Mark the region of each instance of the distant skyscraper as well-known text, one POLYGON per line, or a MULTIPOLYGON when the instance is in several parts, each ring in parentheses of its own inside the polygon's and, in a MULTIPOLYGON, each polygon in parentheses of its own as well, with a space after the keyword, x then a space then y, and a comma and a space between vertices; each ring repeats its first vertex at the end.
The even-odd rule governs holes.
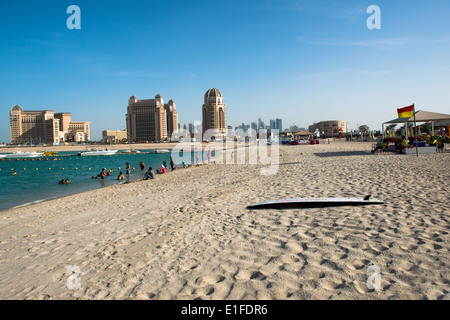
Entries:
POLYGON ((274 120, 270 120, 270 128, 271 130, 276 129, 276 121, 274 120))
POLYGON ((282 127, 282 120, 278 118, 274 119, 276 120, 270 120, 270 129, 273 130, 277 129, 278 130, 281 132, 283 130, 282 127))
POLYGON ((152 99, 138 100, 134 95, 130 97, 128 104, 126 117, 128 141, 133 142, 158 141, 163 141, 169 139, 172 133, 177 130, 178 122, 178 117, 173 100, 169 100, 168 104, 164 104, 162 96, 158 94, 152 99))
POLYGON ((208 130, 213 129, 218 136, 222 136, 226 134, 226 107, 223 101, 223 97, 219 90, 215 88, 212 88, 207 91, 204 96, 204 103, 202 107, 202 114, 203 134, 208 130))
POLYGON ((276 122, 276 130, 277 128, 280 132, 283 131, 282 123, 282 119, 278 119, 277 117, 276 122))

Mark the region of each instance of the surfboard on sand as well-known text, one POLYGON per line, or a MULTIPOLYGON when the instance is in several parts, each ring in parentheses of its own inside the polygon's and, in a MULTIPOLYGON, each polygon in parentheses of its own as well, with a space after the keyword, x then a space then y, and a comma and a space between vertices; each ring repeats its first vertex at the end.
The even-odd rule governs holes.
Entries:
POLYGON ((323 207, 346 206, 355 206, 370 205, 383 204, 384 202, 380 200, 374 199, 370 199, 370 194, 364 198, 306 198, 284 199, 269 201, 264 202, 251 205, 246 208, 251 209, 264 209, 271 208, 275 209, 288 208, 312 208, 323 207))

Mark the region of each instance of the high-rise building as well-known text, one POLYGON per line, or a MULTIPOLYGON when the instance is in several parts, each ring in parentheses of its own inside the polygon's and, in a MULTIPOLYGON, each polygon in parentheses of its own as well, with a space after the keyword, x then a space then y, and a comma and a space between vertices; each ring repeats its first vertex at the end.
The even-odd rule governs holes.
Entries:
POLYGON ((275 121, 276 125, 276 129, 280 130, 279 131, 279 132, 283 131, 282 124, 282 119, 275 118, 277 119, 275 121))
POLYGON ((22 107, 17 104, 10 109, 10 127, 11 143, 59 143, 59 119, 54 119, 54 111, 50 110, 38 111, 24 111, 22 107))
POLYGON ((129 98, 126 117, 128 141, 133 142, 160 141, 164 141, 168 139, 172 133, 176 131, 178 126, 178 117, 173 100, 170 100, 168 104, 164 104, 162 96, 158 94, 152 99, 138 100, 134 95, 129 98))
POLYGON ((208 132, 214 133, 214 136, 222 136, 226 135, 227 126, 226 125, 226 107, 223 101, 223 97, 220 91, 216 88, 212 88, 207 91, 204 96, 204 103, 202 107, 202 114, 203 134, 208 130, 214 130, 208 132))
POLYGON ((85 141, 90 139, 90 122, 77 122, 71 121, 71 113, 56 113, 52 110, 30 111, 25 111, 18 105, 14 105, 10 112, 10 121, 11 143, 57 143, 69 141, 85 141))
POLYGON ((275 120, 270 120, 270 127, 271 131, 272 129, 276 129, 276 127, 275 120))
POLYGON ((168 103, 164 105, 165 113, 166 111, 167 125, 167 136, 169 140, 171 138, 173 133, 178 131, 179 127, 178 122, 178 114, 177 114, 174 101, 171 98, 168 103))
POLYGON ((281 132, 282 130, 282 120, 278 118, 274 119, 276 120, 270 120, 270 129, 273 130, 277 129, 278 130, 281 132))

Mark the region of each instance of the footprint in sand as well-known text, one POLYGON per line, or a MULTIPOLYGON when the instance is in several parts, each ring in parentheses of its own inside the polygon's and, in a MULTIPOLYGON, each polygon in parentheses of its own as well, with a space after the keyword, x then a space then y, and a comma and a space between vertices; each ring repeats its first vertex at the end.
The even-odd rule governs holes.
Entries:
POLYGON ((198 278, 195 283, 201 286, 205 286, 222 282, 226 279, 225 278, 223 275, 213 274, 211 275, 209 275, 202 278, 198 278))
POLYGON ((238 280, 242 281, 255 280, 261 280, 261 281, 266 279, 266 276, 259 271, 255 271, 243 270, 245 271, 240 271, 235 275, 235 279, 238 280))
POLYGON ((348 268, 352 270, 360 270, 364 268, 370 261, 365 259, 358 259, 348 264, 348 268))

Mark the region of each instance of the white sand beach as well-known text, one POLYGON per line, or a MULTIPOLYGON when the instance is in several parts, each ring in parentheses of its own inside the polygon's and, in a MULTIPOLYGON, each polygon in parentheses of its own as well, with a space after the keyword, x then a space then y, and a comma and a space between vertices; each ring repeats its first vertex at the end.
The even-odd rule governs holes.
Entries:
POLYGON ((371 154, 371 143, 334 142, 323 145, 280 146, 280 164, 277 175, 260 175, 261 165, 234 165, 214 164, 177 170, 151 180, 113 186, 20 208, 0 212, 0 299, 228 299, 232 300, 249 299, 448 299, 450 295, 450 271, 449 200, 450 154, 401 155, 385 153, 371 154), (362 197, 369 195, 386 203, 372 206, 274 210, 248 210, 247 205, 269 200, 303 197, 362 197), (67 287, 68 266, 77 266, 81 273, 79 289, 67 287), (380 286, 372 289, 367 286, 372 265, 379 269, 380 286))

